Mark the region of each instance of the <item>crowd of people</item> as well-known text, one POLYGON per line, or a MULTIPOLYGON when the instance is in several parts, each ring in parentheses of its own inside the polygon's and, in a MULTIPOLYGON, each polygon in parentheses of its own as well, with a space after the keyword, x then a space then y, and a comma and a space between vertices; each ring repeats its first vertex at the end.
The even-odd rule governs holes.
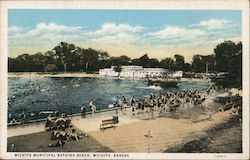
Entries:
POLYGON ((26 83, 21 86, 18 86, 18 89, 14 89, 12 92, 16 93, 14 94, 8 98, 8 107, 11 107, 14 102, 16 99, 31 95, 37 92, 48 90, 50 89, 48 88, 45 89, 43 88, 39 85, 40 84, 29 82, 26 83), (23 92, 18 93, 17 94, 18 90, 20 90, 23 92), (29 88, 29 90, 26 89, 29 88))
MULTIPOLYGON (((164 93, 159 92, 158 96, 155 94, 151 94, 148 98, 144 99, 145 100, 141 99, 136 100, 134 96, 129 100, 127 100, 125 96, 120 97, 116 96, 116 99, 112 107, 119 108, 123 114, 126 114, 126 109, 131 108, 132 109, 132 113, 134 116, 136 111, 138 113, 137 114, 145 112, 153 111, 157 111, 161 112, 169 110, 170 111, 176 111, 181 105, 188 104, 193 104, 194 106, 201 105, 205 102, 206 98, 206 93, 201 93, 201 92, 197 90, 193 91, 183 90, 185 91, 171 91, 164 93)), ((89 104, 89 108, 87 109, 91 110, 92 115, 97 112, 97 108, 93 101, 92 100, 89 104)), ((81 111, 81 116, 84 118, 86 115, 87 108, 83 105, 82 104, 81 111)))
POLYGON ((56 117, 53 118, 56 120, 53 120, 52 116, 50 113, 46 120, 46 122, 45 126, 47 130, 62 128, 70 127, 72 126, 71 121, 71 119, 64 113, 63 112, 60 116, 56 117))
POLYGON ((192 105, 194 106, 201 105, 205 102, 206 98, 206 94, 198 91, 191 91, 185 90, 183 91, 174 91, 176 92, 170 91, 165 93, 161 93, 161 91, 157 96, 156 94, 152 94, 147 98, 143 100, 143 99, 136 100, 133 95, 133 97, 128 102, 124 96, 120 98, 116 97, 116 99, 115 106, 121 108, 122 113, 126 114, 126 108, 131 107, 133 115, 141 113, 146 113, 152 111, 159 111, 157 112, 161 113, 164 111, 174 111, 178 110, 180 106, 185 105, 192 105))
MULTIPOLYGON (((155 94, 151 94, 148 98, 144 99, 145 100, 141 99, 136 100, 134 96, 129 100, 127 100, 125 96, 120 97, 116 96, 116 99, 113 105, 113 107, 120 108, 123 114, 126 114, 126 110, 131 107, 133 116, 136 112, 138 113, 149 112, 150 110, 162 112, 167 110, 174 111, 178 110, 181 105, 188 104, 198 105, 204 103, 206 98, 205 94, 197 90, 195 91, 183 90, 185 91, 171 91, 164 93, 159 92, 158 96, 155 94)), ((24 123, 28 116, 32 118, 38 115, 36 113, 32 113, 28 114, 24 111, 22 111, 17 118, 13 118, 10 114, 9 116, 10 122, 8 123, 12 124, 19 123, 21 124, 24 123)), ((85 105, 82 105, 80 111, 81 109, 81 116, 84 117, 86 116, 86 112, 90 110, 93 116, 97 111, 97 107, 94 102, 93 100, 89 102, 88 107, 85 107, 85 105)), ((215 90, 215 88, 210 88, 208 92, 206 93, 208 94, 212 92, 211 90, 215 90)), ((15 99, 15 97, 12 98, 15 99)), ((59 117, 59 115, 56 116, 59 117)))
POLYGON ((49 144, 48 146, 51 147, 63 147, 65 143, 71 140, 75 140, 78 144, 79 143, 79 139, 80 139, 84 136, 88 137, 87 136, 89 135, 81 133, 77 133, 75 129, 72 129, 71 132, 66 132, 65 128, 62 128, 61 132, 59 129, 58 129, 51 132, 51 140, 56 140, 56 142, 54 143, 49 144))
MULTIPOLYGON (((95 106, 94 101, 90 101, 89 105, 89 109, 91 110, 92 115, 94 115, 96 113, 97 109, 96 104, 95 106)), ((82 105, 81 110, 81 116, 84 118, 86 115, 86 109, 85 105, 82 105)))
POLYGON ((8 119, 10 124, 21 124, 25 123, 27 119, 27 115, 25 111, 22 111, 19 115, 18 117, 13 117, 12 114, 8 114, 8 119))

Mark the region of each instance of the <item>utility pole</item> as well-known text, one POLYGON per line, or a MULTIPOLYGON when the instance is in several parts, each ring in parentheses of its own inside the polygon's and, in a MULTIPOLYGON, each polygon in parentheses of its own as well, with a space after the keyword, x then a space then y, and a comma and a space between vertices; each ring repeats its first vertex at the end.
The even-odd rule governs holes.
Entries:
POLYGON ((151 150, 151 138, 153 138, 152 134, 151 136, 151 131, 149 129, 148 134, 144 135, 144 138, 145 136, 148 140, 148 151, 150 154, 151 150))

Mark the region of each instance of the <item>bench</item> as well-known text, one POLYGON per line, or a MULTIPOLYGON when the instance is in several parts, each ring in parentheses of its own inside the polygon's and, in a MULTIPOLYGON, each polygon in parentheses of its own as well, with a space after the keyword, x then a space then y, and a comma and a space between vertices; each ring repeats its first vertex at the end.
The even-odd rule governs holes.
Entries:
POLYGON ((237 106, 242 106, 242 101, 237 101, 235 102, 234 102, 226 104, 218 109, 220 110, 218 111, 223 111, 230 110, 232 108, 239 107, 237 106))
POLYGON ((118 117, 113 117, 113 119, 108 119, 102 120, 102 123, 100 125, 100 129, 104 129, 108 127, 114 127, 116 123, 117 124, 119 122, 118 119, 118 117))

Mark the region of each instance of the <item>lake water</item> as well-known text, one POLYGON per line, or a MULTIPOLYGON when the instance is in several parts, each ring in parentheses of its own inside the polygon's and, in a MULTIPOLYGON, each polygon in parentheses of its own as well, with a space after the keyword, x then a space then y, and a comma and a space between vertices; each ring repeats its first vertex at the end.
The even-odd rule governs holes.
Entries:
POLYGON ((208 89, 211 84, 204 83, 198 82, 192 82, 186 81, 178 83, 178 87, 170 88, 164 88, 153 86, 148 86, 146 81, 136 80, 128 80, 130 79, 121 80, 110 78, 8 78, 8 98, 15 97, 11 104, 8 108, 8 113, 15 117, 19 115, 22 110, 25 110, 27 112, 37 112, 49 110, 56 110, 70 114, 79 113, 80 109, 83 104, 87 107, 87 110, 89 110, 88 106, 89 102, 93 100, 96 105, 98 110, 108 108, 108 104, 114 104, 117 95, 120 99, 123 96, 125 96, 128 102, 133 95, 136 99, 144 99, 153 93, 157 94, 160 92, 183 90, 187 89, 192 91, 195 90, 204 91, 208 89))

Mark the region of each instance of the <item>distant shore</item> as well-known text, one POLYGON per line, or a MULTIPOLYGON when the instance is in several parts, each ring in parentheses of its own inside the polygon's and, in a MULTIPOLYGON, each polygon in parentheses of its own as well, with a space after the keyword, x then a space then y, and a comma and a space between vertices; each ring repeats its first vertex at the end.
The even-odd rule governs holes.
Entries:
POLYGON ((69 72, 65 73, 61 72, 54 72, 56 73, 50 72, 9 72, 8 75, 8 77, 14 77, 31 78, 41 78, 58 77, 102 77, 97 73, 91 73, 89 74, 85 72, 69 72))
MULTIPOLYGON (((86 77, 91 78, 95 78, 108 77, 106 76, 102 76, 97 72, 92 73, 80 72, 65 72, 67 73, 61 72, 8 72, 8 77, 12 78, 48 78, 65 77, 79 77, 81 78, 86 77)), ((205 79, 199 78, 181 78, 181 81, 204 82, 208 82, 210 81, 205 79)), ((139 80, 143 78, 132 77, 134 78, 128 77, 122 77, 119 79, 132 79, 139 80)), ((113 78, 115 77, 111 77, 109 78, 113 78)))

